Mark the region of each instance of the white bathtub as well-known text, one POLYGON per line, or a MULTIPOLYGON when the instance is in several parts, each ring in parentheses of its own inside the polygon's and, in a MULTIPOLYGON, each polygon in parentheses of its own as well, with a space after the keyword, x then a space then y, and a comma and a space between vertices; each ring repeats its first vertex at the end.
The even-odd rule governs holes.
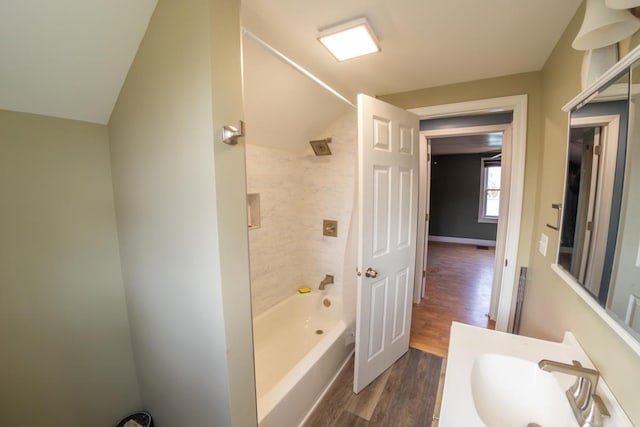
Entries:
POLYGON ((346 345, 346 327, 342 317, 342 308, 340 302, 319 292, 312 292, 308 294, 297 294, 293 295, 254 319, 254 346, 256 370, 256 384, 259 427, 293 427, 299 425, 304 419, 340 369, 353 350, 353 345, 346 345), (328 298, 331 302, 330 308, 323 304, 323 298, 328 298))

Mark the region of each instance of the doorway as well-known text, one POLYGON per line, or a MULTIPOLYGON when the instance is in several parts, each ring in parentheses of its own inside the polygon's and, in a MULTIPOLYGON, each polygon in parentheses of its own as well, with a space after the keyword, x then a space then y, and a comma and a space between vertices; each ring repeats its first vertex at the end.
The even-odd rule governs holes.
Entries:
MULTIPOLYGON (((509 193, 509 180, 502 173, 503 168, 508 171, 510 164, 502 165, 502 149, 504 137, 510 138, 511 114, 476 116, 486 122, 500 121, 505 123, 481 126, 439 129, 431 129, 431 122, 425 122, 423 128, 430 128, 421 132, 427 147, 427 185, 423 195, 428 195, 425 240, 423 270, 421 281, 421 301, 413 306, 411 337, 411 347, 446 357, 451 322, 456 321, 480 327, 494 327, 495 323, 489 319, 494 283, 499 284, 500 276, 493 273, 500 270, 496 262, 496 248, 499 220, 507 211, 506 197, 501 196, 509 193)), ((440 124, 448 126, 458 122, 456 117, 440 124)), ((505 247, 503 242, 498 247, 505 247)))
POLYGON ((615 246, 615 234, 609 230, 609 218, 618 210, 613 208, 620 205, 614 202, 616 166, 617 153, 616 148, 619 136, 619 115, 609 115, 607 116, 589 116, 572 118, 570 132, 566 179, 566 186, 563 210, 563 223, 558 258, 558 263, 575 277, 590 292, 598 299, 605 300, 612 271, 606 271, 604 266, 611 263, 612 255, 607 253, 607 246, 615 246))
MULTIPOLYGON (((421 298, 425 297, 425 286, 424 273, 427 269, 428 243, 430 239, 456 243, 495 247, 496 254, 492 287, 492 296, 489 311, 491 319, 496 319, 503 268, 504 249, 507 237, 505 233, 509 210, 511 159, 509 155, 512 145, 512 114, 476 116, 479 120, 495 120, 505 122, 488 125, 430 129, 420 132, 425 141, 428 153, 424 162, 427 171, 421 193, 424 197, 425 220, 423 242, 421 298), (439 181, 433 182, 432 177, 434 173, 439 181)), ((457 123, 458 118, 453 117, 449 123, 457 123)))
MULTIPOLYGON (((512 120, 510 130, 512 144, 503 144, 502 156, 503 166, 502 174, 504 179, 508 179, 510 186, 508 194, 502 194, 506 207, 503 211, 509 212, 505 219, 499 222, 498 235, 504 236, 504 246, 500 248, 501 238, 497 239, 496 264, 500 269, 497 288, 492 292, 495 302, 494 307, 496 324, 495 329, 509 332, 514 310, 512 302, 517 282, 516 272, 523 198, 526 143, 527 95, 513 96, 418 108, 411 110, 422 119, 488 114, 490 112, 512 112, 512 120)), ((425 257, 424 246, 428 221, 422 219, 427 217, 427 207, 424 198, 420 202, 418 233, 418 247, 416 258, 418 265, 423 265, 425 257)), ((416 276, 414 294, 414 304, 422 300, 422 279, 416 276)), ((420 148, 425 154, 421 156, 421 171, 427 170, 427 143, 421 143, 420 148)), ((427 185, 426 176, 421 176, 421 194, 423 194, 427 185)), ((417 276, 423 272, 417 268, 417 276)))

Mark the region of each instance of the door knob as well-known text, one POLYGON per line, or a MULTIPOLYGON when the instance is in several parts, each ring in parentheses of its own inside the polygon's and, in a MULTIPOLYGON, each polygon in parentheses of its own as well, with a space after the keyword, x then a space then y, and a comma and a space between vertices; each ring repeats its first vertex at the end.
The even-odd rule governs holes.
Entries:
POLYGON ((371 278, 375 278, 378 276, 378 272, 373 269, 369 267, 366 271, 365 274, 366 277, 371 278))

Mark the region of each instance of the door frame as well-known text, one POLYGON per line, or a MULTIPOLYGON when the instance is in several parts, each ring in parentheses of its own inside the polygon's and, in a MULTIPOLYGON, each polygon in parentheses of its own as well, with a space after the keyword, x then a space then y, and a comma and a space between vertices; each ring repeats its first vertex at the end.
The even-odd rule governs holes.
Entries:
MULTIPOLYGON (((430 197, 431 177, 431 141, 427 138, 423 147, 420 141, 418 142, 420 163, 419 168, 418 211, 418 217, 416 247, 416 254, 414 295, 413 302, 418 304, 425 296, 427 256, 428 225, 430 221, 430 197)), ((420 132, 420 139, 424 135, 420 132)))
MULTIPOLYGON (((500 210, 500 216, 497 222, 497 227, 491 295, 489 313, 490 319, 496 319, 499 296, 504 265, 504 253, 506 241, 506 226, 509 213, 509 199, 511 183, 509 178, 511 169, 511 160, 510 156, 512 143, 512 123, 441 129, 420 132, 420 136, 426 140, 428 146, 432 138, 474 135, 501 132, 503 136, 503 143, 501 149, 503 155, 502 166, 500 210)), ((422 263, 422 271, 427 270, 426 257, 428 242, 428 232, 424 221, 423 234, 419 232, 418 243, 425 252, 421 255, 418 247, 417 255, 422 263)), ((422 298, 425 298, 425 280, 422 278, 420 287, 414 290, 414 301, 420 302, 415 293, 419 290, 422 298)), ((419 191, 420 195, 427 194, 428 189, 426 179, 422 180, 422 173, 419 191)), ((425 196, 424 200, 419 200, 419 210, 427 203, 429 198, 425 196)))
MULTIPOLYGON (((597 297, 600 291, 600 284, 595 288, 591 279, 594 275, 601 278, 608 239, 608 219, 611 214, 611 200, 601 201, 605 194, 611 195, 614 184, 617 156, 617 150, 620 128, 620 115, 599 115, 571 118, 570 123, 570 128, 576 128, 587 127, 600 128, 599 144, 601 148, 600 154, 596 160, 598 167, 597 187, 590 190, 596 192, 593 209, 593 229, 590 233, 588 256, 581 256, 587 264, 587 273, 583 285, 597 297)), ((566 186, 564 187, 563 201, 566 196, 566 186)), ((565 179, 568 172, 568 166, 566 166, 565 179)), ((567 146, 567 157, 569 148, 567 146)), ((558 254, 560 249, 558 244, 558 254)))
MULTIPOLYGON (((503 331, 511 331, 511 321, 515 308, 514 296, 518 282, 517 269, 517 261, 524 193, 525 161, 527 138, 527 94, 477 100, 465 102, 413 108, 407 110, 419 116, 420 120, 427 119, 497 112, 511 111, 513 115, 512 124, 512 149, 510 155, 511 165, 510 178, 511 184, 509 198, 504 257, 505 261, 500 288, 496 316, 496 330, 503 331)), ((424 248, 424 243, 422 249, 418 244, 416 258, 421 255, 424 248)), ((420 289, 420 280, 414 285, 420 289)), ((414 296, 421 292, 414 289, 414 296)), ((424 198, 420 198, 419 203, 424 203, 424 198)))

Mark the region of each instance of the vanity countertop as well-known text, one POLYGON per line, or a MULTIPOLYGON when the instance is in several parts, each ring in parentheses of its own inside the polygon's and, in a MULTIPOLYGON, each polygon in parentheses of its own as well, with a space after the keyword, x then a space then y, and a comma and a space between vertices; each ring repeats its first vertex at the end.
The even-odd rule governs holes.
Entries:
MULTIPOLYGON (((485 425, 475 410, 471 387, 471 373, 474 362, 479 355, 488 353, 507 355, 536 363, 543 359, 549 359, 570 364, 575 360, 579 361, 586 367, 593 368, 593 365, 572 333, 566 331, 562 342, 555 342, 542 340, 485 329, 454 322, 451 329, 450 344, 438 427, 484 427, 485 425)), ((633 426, 614 399, 602 377, 598 386, 598 393, 611 413, 611 417, 605 420, 605 426, 633 426)), ((569 388, 574 380, 571 376, 553 373, 563 391, 569 388)))

